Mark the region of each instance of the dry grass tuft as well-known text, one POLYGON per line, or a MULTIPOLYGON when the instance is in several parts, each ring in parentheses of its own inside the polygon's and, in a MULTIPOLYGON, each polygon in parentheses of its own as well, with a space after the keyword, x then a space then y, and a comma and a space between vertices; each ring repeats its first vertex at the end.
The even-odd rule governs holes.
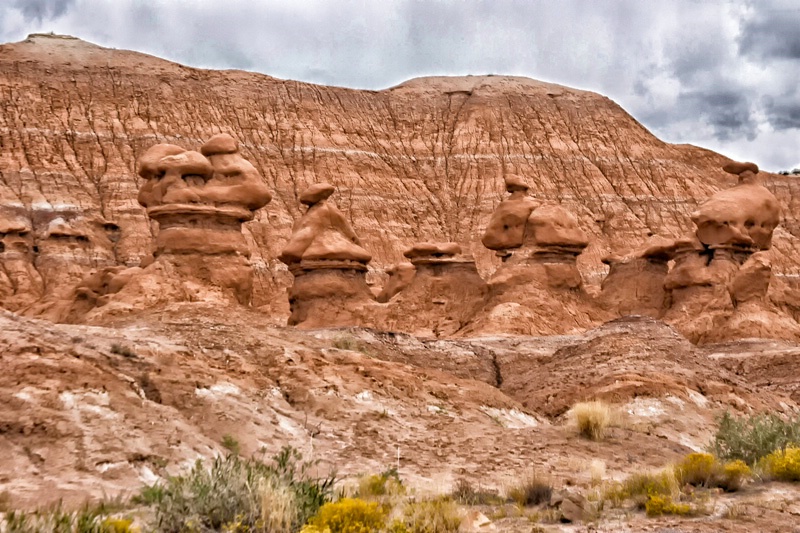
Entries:
POLYGON ((552 495, 553 489, 550 479, 545 476, 538 474, 534 471, 530 471, 520 479, 517 483, 506 488, 506 497, 521 507, 537 505, 542 503, 549 502, 552 495))
POLYGON ((291 533, 298 518, 296 494, 288 486, 274 479, 264 479, 261 484, 259 490, 261 501, 261 519, 266 531, 274 533, 291 533))
POLYGON ((616 410, 611 406, 602 401, 596 400, 595 401, 583 402, 574 405, 570 412, 571 418, 575 421, 579 434, 588 439, 597 441, 604 439, 608 427, 618 424, 618 416, 616 410))

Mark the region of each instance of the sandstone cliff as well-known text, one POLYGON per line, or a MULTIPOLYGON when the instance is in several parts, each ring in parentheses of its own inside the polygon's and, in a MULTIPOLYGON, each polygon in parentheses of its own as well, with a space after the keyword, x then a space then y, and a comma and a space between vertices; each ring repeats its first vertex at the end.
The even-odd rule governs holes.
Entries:
MULTIPOLYGON (((230 133, 241 142, 242 154, 257 167, 275 197, 245 228, 256 273, 253 302, 257 306, 271 302, 285 314, 284 289, 291 279, 277 257, 300 214, 298 196, 308 185, 327 180, 339 189, 335 199, 374 258, 370 268, 380 269, 401 259, 403 250, 420 241, 458 242, 475 257, 484 275, 497 261, 480 243, 480 236, 503 193, 503 176, 525 176, 534 198, 558 202, 577 216, 591 243, 578 262, 586 282, 598 285, 604 271, 600 259, 607 251, 624 252, 653 234, 676 237, 692 229, 690 213, 713 192, 736 182, 720 170, 726 158, 698 147, 662 143, 611 100, 596 94, 523 78, 491 76, 416 79, 383 91, 366 91, 318 86, 239 71, 209 71, 190 68, 139 53, 103 48, 74 38, 36 35, 22 42, 0 46, 0 218, 15 242, 30 242, 30 260, 16 259, 11 272, 0 271, 6 293, 23 292, 32 286, 47 293, 99 267, 116 264, 135 265, 152 251, 151 227, 135 197, 141 182, 135 172, 135 160, 154 143, 173 143, 190 149, 217 133, 230 133)), ((783 216, 770 253, 779 278, 800 274, 800 184, 790 176, 766 175, 765 183, 781 201, 783 216)), ((0 290, 4 307, 20 307, 26 298, 14 300, 0 290)))

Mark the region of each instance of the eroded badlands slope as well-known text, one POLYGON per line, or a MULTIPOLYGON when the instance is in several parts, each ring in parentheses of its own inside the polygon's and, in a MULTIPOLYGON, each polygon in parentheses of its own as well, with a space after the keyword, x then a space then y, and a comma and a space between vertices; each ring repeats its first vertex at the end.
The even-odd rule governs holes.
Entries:
MULTIPOLYGON (((383 91, 353 90, 286 81, 255 73, 193 69, 139 53, 104 48, 72 38, 40 35, 0 48, 0 220, 29 225, 40 250, 35 266, 49 286, 76 281, 95 267, 115 263, 133 265, 150 253, 151 229, 135 196, 140 184, 134 170, 135 159, 156 141, 194 147, 217 132, 229 132, 242 143, 242 154, 259 169, 275 199, 247 228, 257 272, 254 305, 273 302, 276 287, 289 285, 287 272, 275 259, 300 213, 297 195, 312 182, 327 181, 338 187, 337 201, 375 259, 372 267, 379 269, 400 259, 402 250, 417 241, 457 241, 475 254, 483 274, 493 267, 493 255, 479 244, 480 234, 503 193, 503 176, 519 175, 530 183, 534 197, 558 202, 577 215, 581 226, 592 235, 592 244, 580 260, 585 279, 597 283, 601 278, 600 257, 610 250, 623 252, 653 233, 676 237, 692 228, 688 214, 711 193, 736 181, 720 170, 724 157, 694 146, 667 144, 654 137, 615 103, 597 94, 522 78, 487 76, 415 79, 383 91)), ((783 218, 776 234, 773 259, 777 274, 798 274, 799 186, 792 178, 768 174, 766 184, 783 203, 783 218)))

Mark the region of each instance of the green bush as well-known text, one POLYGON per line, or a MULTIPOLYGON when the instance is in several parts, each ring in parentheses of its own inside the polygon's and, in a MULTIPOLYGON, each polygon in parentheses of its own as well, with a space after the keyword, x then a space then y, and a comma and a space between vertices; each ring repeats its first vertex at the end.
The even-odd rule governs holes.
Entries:
POLYGON ((286 522, 284 518, 274 516, 263 505, 278 501, 291 518, 292 528, 297 529, 325 503, 330 499, 335 478, 314 479, 308 474, 313 463, 304 462, 298 452, 290 447, 284 447, 269 465, 255 459, 246 459, 233 455, 215 458, 208 469, 200 460, 187 475, 168 478, 164 483, 144 488, 136 500, 154 507, 154 523, 150 525, 157 531, 169 533, 189 530, 206 531, 218 531, 224 527, 230 530, 265 531, 269 522, 286 522), (286 509, 286 498, 275 499, 282 488, 291 493, 292 509, 286 509))
POLYGON ((800 448, 796 447, 791 447, 781 451, 776 451, 763 458, 759 465, 763 472, 773 479, 796 482, 800 481, 800 448))
POLYGON ((396 469, 392 468, 379 474, 366 476, 362 477, 359 481, 358 496, 365 499, 378 498, 389 495, 401 495, 406 491, 396 469))
POLYGON ((800 444, 800 417, 786 420, 775 414, 764 414, 742 417, 736 417, 725 411, 719 422, 719 427, 711 446, 711 451, 722 460, 740 460, 753 467, 759 460, 777 450, 784 450, 787 446, 800 444))
POLYGON ((364 500, 355 498, 343 498, 336 502, 327 503, 320 508, 317 514, 313 516, 300 533, 375 533, 383 529, 386 522, 387 512, 376 502, 368 502, 364 500))
POLYGON ((240 444, 236 438, 228 434, 223 435, 221 442, 222 446, 228 450, 231 454, 238 455, 240 454, 240 444))

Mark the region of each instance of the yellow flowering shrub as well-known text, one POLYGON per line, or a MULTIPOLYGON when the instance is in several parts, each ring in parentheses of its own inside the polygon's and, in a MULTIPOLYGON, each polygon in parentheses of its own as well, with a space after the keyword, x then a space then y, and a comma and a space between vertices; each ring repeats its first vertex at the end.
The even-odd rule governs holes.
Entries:
POLYGON ((381 530, 385 525, 387 513, 377 502, 369 502, 355 498, 343 498, 336 502, 326 503, 319 509, 318 513, 309 520, 307 525, 302 529, 300 533, 373 533, 381 530))
POLYGON ((722 464, 710 453, 691 453, 684 457, 675 467, 675 477, 681 485, 703 486, 709 488, 719 487, 731 492, 739 490, 746 479, 750 477, 752 473, 750 468, 741 460, 735 460, 722 464))
POLYGON ((785 481, 800 481, 800 448, 796 447, 790 447, 783 451, 777 450, 771 453, 762 459, 760 463, 762 470, 772 478, 785 481))
POLYGON ((739 490, 746 479, 751 477, 752 473, 751 469, 741 460, 736 460, 725 463, 722 467, 720 478, 717 484, 725 490, 731 492, 739 490))
POLYGON ((690 453, 683 458, 675 467, 675 476, 681 485, 689 484, 695 486, 710 486, 713 478, 720 467, 713 455, 706 453, 690 453))
POLYGON ((654 494, 649 497, 645 505, 645 508, 647 516, 676 515, 686 515, 691 512, 691 508, 688 504, 676 503, 669 496, 654 494))

